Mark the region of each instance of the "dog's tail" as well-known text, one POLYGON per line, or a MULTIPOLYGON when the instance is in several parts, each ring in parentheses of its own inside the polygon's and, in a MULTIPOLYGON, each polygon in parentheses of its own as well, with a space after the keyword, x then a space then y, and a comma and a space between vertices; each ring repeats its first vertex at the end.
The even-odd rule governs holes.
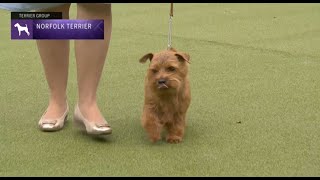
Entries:
POLYGON ((25 24, 26 26, 27 28, 27 24, 25 24))

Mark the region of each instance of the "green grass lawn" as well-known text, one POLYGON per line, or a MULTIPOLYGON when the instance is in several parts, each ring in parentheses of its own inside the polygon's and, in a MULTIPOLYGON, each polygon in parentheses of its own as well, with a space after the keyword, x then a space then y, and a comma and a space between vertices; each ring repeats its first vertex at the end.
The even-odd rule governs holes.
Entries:
MULTIPOLYGON (((144 76, 148 65, 138 63, 139 58, 149 52, 155 52, 166 48, 170 3, 165 4, 113 4, 113 28, 111 44, 98 92, 99 104, 103 113, 113 129, 113 134, 104 139, 96 139, 79 132, 72 124, 74 106, 77 99, 77 88, 74 50, 70 55, 70 69, 68 87, 68 97, 70 108, 68 122, 63 130, 55 133, 44 133, 38 129, 37 124, 48 103, 48 89, 35 41, 10 40, 10 12, 0 10, 0 176, 320 176, 320 4, 231 4, 175 4, 173 23, 173 47, 189 53, 191 57, 190 75, 192 96, 191 106, 188 112, 188 126, 183 144, 169 144, 162 142, 151 144, 140 124, 140 119, 143 103, 143 86, 144 76)), ((77 7, 73 4, 71 16, 75 17, 77 7)))

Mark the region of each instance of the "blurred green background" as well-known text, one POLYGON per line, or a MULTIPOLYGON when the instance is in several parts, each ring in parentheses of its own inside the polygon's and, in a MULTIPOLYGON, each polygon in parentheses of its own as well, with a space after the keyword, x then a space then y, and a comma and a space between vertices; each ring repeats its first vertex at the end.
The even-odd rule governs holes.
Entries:
MULTIPOLYGON (((79 132, 72 124, 74 106, 77 99, 77 92, 75 59, 72 42, 68 88, 68 97, 70 108, 68 122, 63 130, 55 133, 45 133, 38 130, 37 123, 48 104, 48 89, 35 41, 10 40, 10 12, 1 10, 0 15, 0 176, 320 176, 320 77, 320 4, 286 3, 269 4, 265 3, 217 3, 207 4, 175 3, 173 22, 173 46, 179 50, 188 52, 191 57, 190 75, 192 100, 187 116, 188 125, 184 141, 180 144, 168 144, 163 141, 156 144, 150 144, 140 124, 140 119, 143 103, 143 85, 144 77, 148 64, 139 64, 138 59, 148 52, 156 52, 166 48, 167 42, 170 3, 155 4, 157 3, 121 4, 112 4, 113 24, 111 44, 99 88, 99 105, 104 116, 113 128, 113 134, 104 139, 96 139, 79 132)), ((76 4, 71 7, 71 19, 76 17, 76 4)))

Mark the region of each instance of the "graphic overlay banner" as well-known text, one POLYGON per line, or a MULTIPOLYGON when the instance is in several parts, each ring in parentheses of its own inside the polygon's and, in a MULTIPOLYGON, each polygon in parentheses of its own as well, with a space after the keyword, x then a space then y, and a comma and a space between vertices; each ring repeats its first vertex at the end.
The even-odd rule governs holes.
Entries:
POLYGON ((103 20, 33 20, 33 39, 104 39, 104 24, 103 20))
POLYGON ((11 12, 11 19, 62 19, 62 12, 11 12))
POLYGON ((27 20, 23 19, 19 20, 18 19, 16 20, 11 20, 11 39, 33 39, 33 20, 27 20))
POLYGON ((104 39, 104 20, 80 20, 58 19, 51 19, 54 18, 60 18, 59 14, 41 13, 21 13, 21 12, 17 14, 12 14, 11 25, 11 39, 15 40, 19 40, 46 39, 46 40, 55 39, 65 40, 70 39, 104 39))

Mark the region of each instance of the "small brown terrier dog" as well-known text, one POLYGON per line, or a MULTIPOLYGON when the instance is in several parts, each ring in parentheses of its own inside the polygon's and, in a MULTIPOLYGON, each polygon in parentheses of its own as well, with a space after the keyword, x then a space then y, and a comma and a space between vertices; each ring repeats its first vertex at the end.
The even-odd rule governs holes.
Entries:
POLYGON ((162 130, 164 127, 167 131, 166 141, 169 143, 178 143, 182 141, 184 134, 186 123, 186 114, 191 100, 191 96, 189 83, 188 72, 190 60, 190 56, 186 53, 177 51, 171 47, 171 49, 162 51, 154 54, 153 53, 149 53, 143 56, 140 60, 141 63, 145 63, 149 58, 150 64, 145 77, 145 91, 144 104, 142 118, 142 125, 148 134, 150 140, 154 143, 161 139, 162 130))

